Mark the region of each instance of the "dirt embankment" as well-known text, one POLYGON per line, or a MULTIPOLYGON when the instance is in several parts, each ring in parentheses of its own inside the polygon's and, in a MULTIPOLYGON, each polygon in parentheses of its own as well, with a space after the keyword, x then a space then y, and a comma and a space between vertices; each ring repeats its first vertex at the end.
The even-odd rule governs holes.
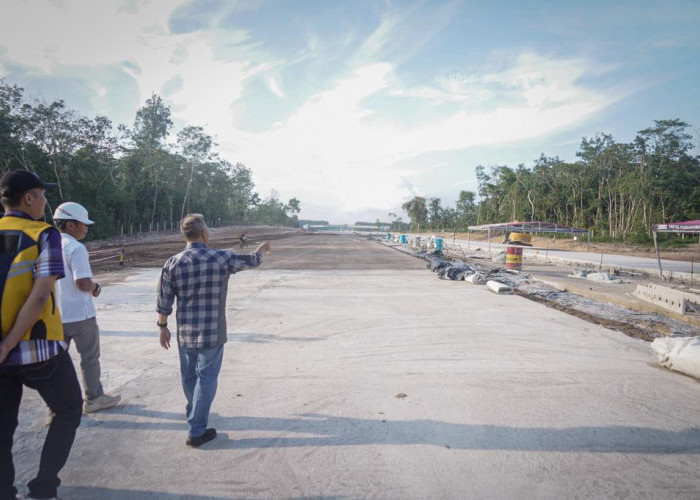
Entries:
MULTIPOLYGON (((185 245, 182 235, 176 232, 169 233, 162 232, 158 233, 146 233, 140 236, 117 238, 89 242, 87 246, 91 257, 91 265, 94 272, 101 272, 118 271, 125 268, 142 267, 161 267, 167 258, 181 251, 185 245), (119 264, 122 248, 124 253, 123 266, 119 264)), ((235 226, 221 228, 210 228, 210 245, 215 248, 227 248, 241 252, 253 251, 259 243, 265 240, 283 238, 300 233, 300 229, 260 226, 235 226), (245 235, 245 245, 241 247, 240 235, 245 235)))

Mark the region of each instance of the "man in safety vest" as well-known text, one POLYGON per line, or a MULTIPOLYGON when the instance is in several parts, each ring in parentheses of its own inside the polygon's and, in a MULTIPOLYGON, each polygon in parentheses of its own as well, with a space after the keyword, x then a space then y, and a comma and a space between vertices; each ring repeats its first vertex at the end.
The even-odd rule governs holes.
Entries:
POLYGON ((45 189, 57 185, 45 183, 31 171, 16 170, 7 172, 0 178, 0 200, 6 212, 0 220, 0 328, 2 336, 0 343, 0 498, 15 498, 17 491, 14 485, 15 472, 12 460, 12 445, 14 432, 18 424, 20 403, 24 386, 35 389, 55 415, 48 430, 43 447, 37 476, 28 483, 30 498, 51 498, 56 496, 60 481, 58 474, 67 461, 82 414, 82 400, 80 387, 72 361, 66 349, 61 319, 54 292, 55 281, 64 276, 60 236, 58 230, 39 220, 43 217, 46 204, 45 189))

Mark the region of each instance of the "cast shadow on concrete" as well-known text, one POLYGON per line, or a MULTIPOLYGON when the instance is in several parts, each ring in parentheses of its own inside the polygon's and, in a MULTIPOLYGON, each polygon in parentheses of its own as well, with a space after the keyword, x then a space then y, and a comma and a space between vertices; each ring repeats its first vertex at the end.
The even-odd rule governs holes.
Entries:
MULTIPOLYGON (((380 444, 393 445, 412 445, 421 444, 457 449, 524 451, 551 451, 574 452, 669 454, 682 453, 700 454, 700 427, 676 431, 645 427, 623 426, 593 426, 560 428, 544 427, 517 427, 476 424, 458 424, 432 420, 393 421, 386 419, 362 419, 332 416, 320 414, 305 414, 296 419, 282 419, 251 417, 232 417, 222 419, 226 430, 241 431, 279 431, 285 435, 277 437, 235 439, 230 443, 232 448, 263 448, 372 445, 380 444), (295 432, 306 436, 289 436, 295 432)), ((212 425, 217 426, 221 417, 215 416, 211 421, 212 425)))
POLYGON ((262 343, 277 342, 283 341, 284 342, 314 342, 328 339, 320 337, 309 337, 283 336, 270 334, 250 332, 240 332, 238 333, 228 333, 227 339, 232 342, 262 343))
MULTIPOLYGON (((675 431, 657 428, 619 425, 567 427, 519 427, 477 424, 450 423, 437 420, 393 420, 386 418, 371 419, 353 418, 311 413, 282 418, 227 416, 211 413, 209 425, 217 428, 221 435, 209 446, 201 448, 211 450, 223 448, 247 449, 301 447, 381 445, 428 445, 452 449, 528 451, 666 454, 700 454, 700 428, 696 427, 675 431), (281 435, 274 437, 254 437, 255 432, 276 432, 281 435)), ((119 412, 124 416, 139 416, 139 421, 120 418, 99 421, 99 427, 134 430, 167 429, 182 431, 185 427, 184 414, 148 410, 141 405, 127 405, 110 410, 112 414, 119 412)))
MULTIPOLYGON (((171 493, 167 493, 155 491, 142 490, 113 489, 100 487, 80 486, 61 486, 60 493, 63 497, 77 500, 86 499, 92 500, 96 499, 103 500, 126 500, 139 499, 160 500, 226 500, 233 497, 229 496, 213 496, 171 493)), ((344 500, 349 497, 344 496, 308 496, 304 497, 287 497, 291 500, 344 500)))
POLYGON ((146 409, 145 405, 128 403, 120 405, 101 411, 98 416, 93 417, 88 414, 84 414, 81 423, 81 427, 119 428, 130 429, 143 429, 150 428, 180 430, 187 429, 187 424, 185 416, 185 404, 183 403, 181 413, 146 409), (131 419, 123 419, 122 417, 143 417, 154 420, 142 421, 135 421, 131 419), (173 422, 164 422, 164 420, 169 421, 173 422))
POLYGON ((167 493, 144 490, 115 489, 93 486, 62 486, 59 491, 62 498, 79 499, 122 500, 136 499, 163 500, 224 500, 231 497, 167 493))
MULTIPOLYGON (((311 337, 283 336, 270 334, 249 332, 237 333, 228 333, 227 337, 229 341, 234 342, 261 343, 278 342, 311 342, 328 340, 322 337, 311 337)), ((126 331, 100 330, 100 335, 106 337, 144 338, 157 339, 154 335, 153 331, 126 331)))

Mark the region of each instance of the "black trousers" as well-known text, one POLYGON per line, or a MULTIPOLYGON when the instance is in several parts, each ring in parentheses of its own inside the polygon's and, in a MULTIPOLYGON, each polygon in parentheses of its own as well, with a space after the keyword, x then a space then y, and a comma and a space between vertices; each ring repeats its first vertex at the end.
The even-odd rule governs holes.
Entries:
POLYGON ((47 405, 55 415, 48 429, 41 455, 38 476, 28 483, 30 495, 35 498, 49 498, 57 496, 57 489, 60 484, 58 474, 65 464, 69 455, 82 414, 82 397, 80 387, 72 361, 66 350, 46 361, 27 365, 5 366, 0 365, 0 500, 10 499, 14 500, 17 491, 14 485, 15 471, 12 459, 12 448, 14 432, 18 424, 18 414, 24 386, 37 390, 47 405))

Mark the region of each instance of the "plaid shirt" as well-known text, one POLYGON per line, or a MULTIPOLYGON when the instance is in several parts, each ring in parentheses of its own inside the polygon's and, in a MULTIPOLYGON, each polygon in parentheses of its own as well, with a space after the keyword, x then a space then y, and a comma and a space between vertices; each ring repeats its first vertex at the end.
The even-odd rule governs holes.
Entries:
MULTIPOLYGON (((35 262, 33 270, 34 278, 55 276, 59 279, 64 277, 64 272, 60 233, 54 228, 50 227, 41 233, 39 241, 39 255, 35 262)), ((59 341, 38 339, 21 341, 10 351, 2 366, 19 365, 24 365, 48 360, 66 349, 66 343, 59 341)), ((3 215, 34 220, 27 214, 14 210, 9 210, 3 215)))
POLYGON ((164 265, 158 287, 157 312, 167 316, 171 314, 174 300, 177 296, 177 339, 180 346, 190 348, 207 348, 223 345, 227 339, 225 307, 229 278, 231 274, 246 268, 259 266, 261 262, 261 253, 255 252, 245 255, 239 255, 227 250, 214 250, 199 242, 188 243, 184 251, 168 259, 164 265))

